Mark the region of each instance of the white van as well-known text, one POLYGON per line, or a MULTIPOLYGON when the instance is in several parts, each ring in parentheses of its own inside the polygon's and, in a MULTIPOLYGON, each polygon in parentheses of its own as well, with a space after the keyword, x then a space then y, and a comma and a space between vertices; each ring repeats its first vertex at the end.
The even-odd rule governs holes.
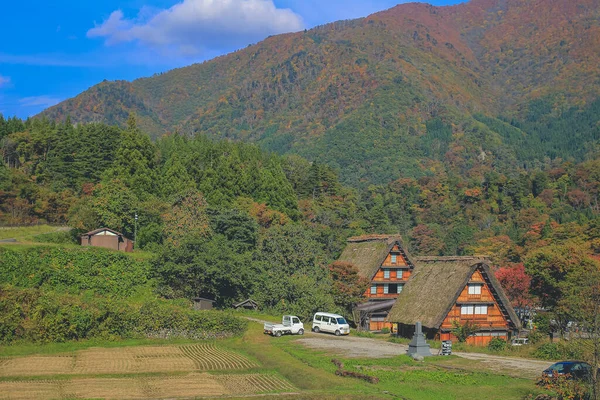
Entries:
POLYGON ((334 333, 336 336, 349 334, 350 330, 349 325, 343 316, 336 314, 319 312, 315 314, 313 319, 312 330, 317 333, 322 331, 323 332, 327 332, 334 333))

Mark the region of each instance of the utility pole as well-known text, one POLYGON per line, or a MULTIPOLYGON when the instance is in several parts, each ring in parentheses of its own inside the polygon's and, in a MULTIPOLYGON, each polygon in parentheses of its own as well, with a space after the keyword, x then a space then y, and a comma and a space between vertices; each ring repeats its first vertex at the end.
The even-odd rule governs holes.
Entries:
POLYGON ((137 244, 137 226, 138 216, 137 212, 135 212, 134 221, 134 245, 136 248, 137 244))

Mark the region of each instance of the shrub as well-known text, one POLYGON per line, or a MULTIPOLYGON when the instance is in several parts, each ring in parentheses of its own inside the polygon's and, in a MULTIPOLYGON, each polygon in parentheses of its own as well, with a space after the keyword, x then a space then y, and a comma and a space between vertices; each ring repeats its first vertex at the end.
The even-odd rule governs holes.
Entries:
POLYGON ((390 333, 390 329, 387 327, 385 327, 381 329, 381 333, 384 334, 388 334, 390 333))
POLYGON ((352 333, 354 336, 370 338, 374 338, 375 336, 375 334, 369 331, 364 331, 354 330, 356 331, 352 331, 352 333))
POLYGON ((543 376, 538 380, 537 385, 556 393, 558 399, 568 399, 577 400, 590 399, 589 387, 585 383, 578 380, 570 379, 567 376, 555 374, 551 377, 543 376))
POLYGON ((37 235, 33 237, 33 241, 39 243, 69 244, 78 244, 77 230, 68 230, 66 231, 51 232, 37 235))
POLYGON ((568 359, 578 359, 583 358, 583 351, 581 346, 576 342, 558 342, 554 343, 546 343, 541 345, 533 354, 535 357, 547 360, 568 359))
POLYGON ((539 330, 533 330, 528 334, 528 338, 530 343, 533 344, 539 343, 547 337, 547 334, 544 333, 539 330))
POLYGON ((467 338, 475 334, 480 328, 479 326, 475 324, 468 321, 461 325, 461 324, 456 321, 453 321, 453 328, 451 331, 457 338, 459 342, 466 342, 467 338))
POLYGON ((555 360, 561 358, 561 354, 557 343, 543 343, 534 353, 535 357, 547 360, 555 360))
POLYGON ((233 336, 243 333, 247 326, 247 321, 219 311, 194 311, 188 302, 162 300, 158 299, 146 300, 140 304, 132 303, 127 300, 94 296, 80 296, 60 294, 33 289, 19 289, 7 286, 0 286, 0 343, 9 343, 21 340, 33 342, 59 342, 92 338, 115 339, 148 337, 161 338, 184 337, 194 339, 209 339, 233 336))
POLYGON ((496 337, 491 340, 488 344, 488 349, 494 351, 500 351, 505 350, 507 346, 507 342, 504 340, 500 338, 496 337))
POLYGON ((136 260, 125 254, 104 249, 90 248, 73 248, 69 249, 45 246, 19 249, 0 248, 0 265, 10 265, 11 268, 0 268, 0 284, 8 284, 23 288, 41 288, 46 290, 78 294, 83 291, 91 291, 97 294, 124 297, 133 295, 137 291, 150 284, 150 267, 148 262, 136 260))

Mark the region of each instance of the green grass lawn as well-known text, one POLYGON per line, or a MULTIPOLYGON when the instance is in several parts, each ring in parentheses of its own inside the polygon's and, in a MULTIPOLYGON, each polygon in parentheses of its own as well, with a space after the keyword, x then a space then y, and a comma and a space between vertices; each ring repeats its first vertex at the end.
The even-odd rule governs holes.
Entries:
POLYGON ((227 346, 244 353, 257 360, 267 367, 271 367, 288 379, 309 398, 346 398, 350 396, 357 398, 382 398, 395 397, 411 399, 522 399, 529 395, 543 393, 532 380, 512 377, 484 370, 475 370, 464 367, 464 362, 473 362, 455 357, 437 357, 427 358, 425 362, 416 362, 407 356, 379 359, 346 359, 306 348, 297 342, 298 336, 285 336, 276 338, 263 334, 259 324, 251 324, 248 331, 243 337, 227 341, 227 346), (342 361, 346 370, 378 377, 381 381, 377 384, 371 384, 356 378, 340 377, 335 374, 337 368, 331 361, 333 357, 342 361))
POLYGON ((37 235, 55 232, 61 229, 61 227, 57 227, 46 225, 34 225, 36 226, 13 227, 0 227, 0 240, 9 239, 15 239, 20 242, 23 241, 32 241, 33 237, 37 235))

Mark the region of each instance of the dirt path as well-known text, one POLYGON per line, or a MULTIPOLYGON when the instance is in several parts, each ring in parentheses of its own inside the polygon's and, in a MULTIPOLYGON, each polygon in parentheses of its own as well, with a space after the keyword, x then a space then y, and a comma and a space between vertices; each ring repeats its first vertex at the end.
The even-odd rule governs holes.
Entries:
MULTIPOLYGON (((407 345, 391 343, 376 339, 348 336, 337 337, 333 335, 322 333, 315 334, 306 329, 305 336, 296 341, 307 347, 351 358, 382 358, 399 356, 406 353, 408 349, 407 345)), ((453 354, 467 360, 476 361, 470 366, 476 369, 480 367, 497 372, 505 373, 512 376, 532 378, 533 379, 539 377, 542 371, 550 366, 553 362, 514 357, 498 356, 481 353, 452 352, 453 354)), ((267 321, 245 317, 250 320, 261 324, 267 321)), ((432 353, 436 354, 438 350, 432 349, 432 353)))
MULTIPOLYGON (((296 341, 307 347, 325 351, 351 358, 355 357, 380 358, 392 357, 406 353, 408 346, 375 339, 348 336, 344 337, 336 337, 332 335, 307 333, 305 337, 296 341)), ((512 357, 497 356, 479 353, 452 352, 453 354, 462 358, 475 361, 470 367, 487 369, 497 372, 505 373, 509 375, 531 378, 539 377, 542 371, 550 366, 553 362, 512 357)), ((434 348, 431 353, 437 354, 434 348)))
POLYGON ((470 360, 479 361, 487 368, 497 371, 512 371, 512 375, 518 376, 522 374, 523 376, 535 378, 539 377, 542 371, 548 368, 553 362, 538 360, 534 360, 515 357, 497 356, 479 353, 452 352, 458 356, 470 360))

